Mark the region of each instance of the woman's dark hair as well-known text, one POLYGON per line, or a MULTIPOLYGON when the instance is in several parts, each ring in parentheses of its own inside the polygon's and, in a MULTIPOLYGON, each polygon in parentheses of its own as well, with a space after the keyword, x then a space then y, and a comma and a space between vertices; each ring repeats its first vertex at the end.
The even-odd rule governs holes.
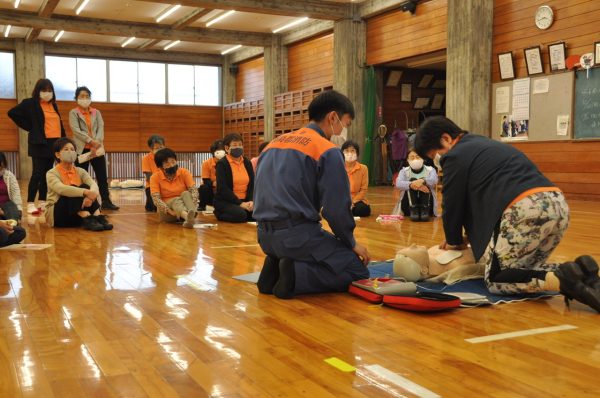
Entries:
POLYGON ((158 168, 162 168, 164 162, 171 158, 177 159, 176 153, 171 149, 169 148, 163 148, 156 152, 154 159, 155 163, 158 168))
POLYGON ((32 92, 32 98, 36 100, 40 100, 40 92, 45 89, 51 89, 53 93, 53 97, 51 101, 52 102, 54 103, 56 101, 56 97, 54 87, 51 81, 48 79, 42 78, 44 79, 39 79, 36 83, 32 92))
POLYGON ((440 142, 442 134, 446 133, 454 139, 461 134, 466 134, 467 132, 458 127, 453 121, 443 116, 434 116, 426 119, 416 133, 415 142, 415 150, 419 156, 425 159, 429 158, 427 154, 428 153, 433 150, 442 149, 442 146, 440 142))
POLYGON ((332 111, 336 112, 340 118, 345 114, 348 114, 353 120, 355 116, 355 111, 352 102, 344 95, 334 90, 329 90, 320 94, 312 100, 308 107, 309 119, 316 122, 320 122, 324 119, 326 115, 332 111))
POLYGON ((0 166, 6 168, 8 164, 7 161, 6 154, 5 156, 4 152, 0 152, 0 166))
POLYGON ((262 152, 270 142, 271 141, 265 141, 261 143, 258 148, 258 152, 259 154, 262 153, 262 152))
MULTIPOLYGON (((53 146, 53 154, 57 152, 60 152, 67 144, 71 143, 75 149, 77 147, 76 146, 73 140, 67 137, 62 137, 55 141, 55 142, 53 146)), ((59 158, 55 156, 56 161, 60 161, 60 159, 59 158)))
POLYGON ((214 154, 214 152, 220 149, 224 149, 223 140, 219 139, 217 140, 216 140, 211 144, 210 149, 211 154, 214 154))
POLYGON ((230 146, 231 142, 236 141, 241 141, 243 144, 243 141, 242 136, 236 133, 231 133, 224 137, 223 141, 223 145, 226 146, 230 146))
POLYGON ((355 149, 357 156, 357 158, 360 154, 360 149, 358 143, 352 140, 348 140, 344 142, 341 147, 341 150, 343 153, 345 149, 350 148, 350 147, 355 149))
POLYGON ((159 135, 153 135, 151 136, 150 136, 147 142, 149 148, 153 148, 154 144, 159 143, 163 145, 165 145, 165 138, 159 135))
POLYGON ((75 99, 77 99, 80 93, 83 91, 87 92, 90 97, 92 96, 92 94, 90 90, 85 86, 80 86, 82 87, 78 87, 75 92, 75 99))

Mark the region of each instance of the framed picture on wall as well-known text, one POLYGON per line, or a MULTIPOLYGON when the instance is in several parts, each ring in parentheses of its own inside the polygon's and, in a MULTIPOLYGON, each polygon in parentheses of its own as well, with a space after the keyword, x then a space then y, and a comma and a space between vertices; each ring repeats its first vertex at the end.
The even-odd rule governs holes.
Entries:
POLYGON ((600 65, 600 42, 596 42, 594 46, 595 61, 595 65, 600 65))
POLYGON ((418 85, 418 88, 427 88, 433 79, 434 77, 434 75, 430 74, 425 74, 422 78, 418 85))
POLYGON ((405 83, 401 84, 401 102, 412 102, 412 84, 403 84, 405 83))
POLYGON ((566 47, 564 42, 556 43, 548 46, 549 59, 551 71, 555 72, 556 71, 566 70, 565 58, 566 51, 566 47))
POLYGON ((528 75, 530 76, 544 73, 542 57, 541 56, 541 50, 539 46, 534 46, 536 47, 532 47, 524 49, 524 53, 526 62, 527 70, 528 75))
POLYGON ((502 53, 498 54, 498 58, 500 73, 501 80, 507 80, 515 78, 515 73, 512 52, 502 53))
POLYGON ((431 108, 433 110, 438 110, 442 109, 442 106, 445 96, 444 94, 435 94, 432 101, 431 108))
POLYGON ((430 98, 428 97, 418 97, 415 102, 414 105, 414 109, 425 109, 429 104, 430 98))

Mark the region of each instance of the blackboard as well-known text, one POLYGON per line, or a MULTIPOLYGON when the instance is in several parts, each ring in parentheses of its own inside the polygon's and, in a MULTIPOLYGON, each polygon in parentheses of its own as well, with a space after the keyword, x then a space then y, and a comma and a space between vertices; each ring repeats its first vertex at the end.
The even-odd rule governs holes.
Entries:
POLYGON ((583 70, 576 73, 575 92, 575 139, 596 138, 600 138, 600 69, 593 69, 589 71, 589 79, 586 75, 586 71, 583 70))

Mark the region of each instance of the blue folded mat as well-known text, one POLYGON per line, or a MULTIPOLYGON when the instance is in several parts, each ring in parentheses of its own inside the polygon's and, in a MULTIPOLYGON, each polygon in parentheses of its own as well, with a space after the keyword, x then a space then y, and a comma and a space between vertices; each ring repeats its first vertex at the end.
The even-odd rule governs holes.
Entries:
MULTIPOLYGON (((493 304, 527 300, 533 300, 545 297, 557 295, 559 293, 553 292, 545 292, 526 294, 502 295, 498 295, 490 293, 487 288, 483 279, 474 279, 459 282, 452 285, 447 285, 443 283, 421 282, 417 282, 417 291, 428 292, 436 292, 452 294, 453 293, 471 293, 484 296, 493 304)), ((393 276, 393 264, 390 260, 385 262, 373 262, 368 266, 371 278, 393 276)))

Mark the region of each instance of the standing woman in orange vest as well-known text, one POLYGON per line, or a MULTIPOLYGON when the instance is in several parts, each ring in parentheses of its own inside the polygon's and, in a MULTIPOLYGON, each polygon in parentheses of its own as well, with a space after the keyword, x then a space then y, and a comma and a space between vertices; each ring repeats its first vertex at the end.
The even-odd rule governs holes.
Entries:
POLYGON ((44 211, 47 192, 46 174, 54 165, 53 145, 57 139, 65 136, 65 132, 56 103, 56 99, 52 82, 48 79, 39 79, 34 87, 31 98, 25 99, 15 107, 8 111, 8 115, 18 127, 28 132, 28 154, 32 159, 32 174, 28 185, 27 213, 37 215, 44 211), (38 207, 34 204, 37 193, 38 197, 38 207))

